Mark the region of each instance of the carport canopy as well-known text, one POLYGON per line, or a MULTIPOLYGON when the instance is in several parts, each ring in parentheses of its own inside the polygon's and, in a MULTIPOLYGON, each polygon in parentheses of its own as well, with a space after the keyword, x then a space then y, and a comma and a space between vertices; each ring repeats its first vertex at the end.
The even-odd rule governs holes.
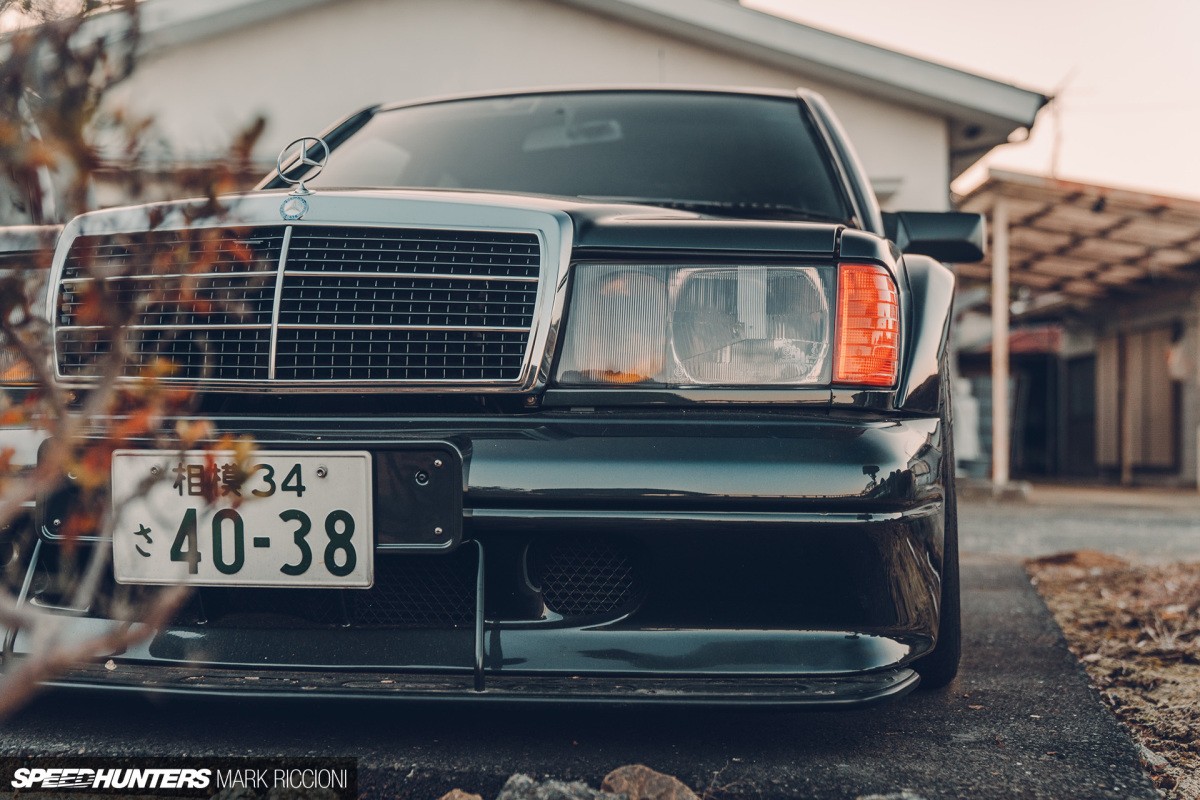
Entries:
POLYGON ((987 214, 992 242, 986 262, 955 266, 961 278, 991 281, 997 251, 998 221, 1007 220, 1008 273, 1011 285, 1028 290, 1027 314, 1039 314, 1062 306, 1087 307, 1118 295, 1139 294, 1165 283, 1196 283, 1200 274, 1200 214, 1200 201, 1171 197, 993 169, 985 181, 958 201, 960 210, 987 214))
POLYGON ((992 247, 983 263, 956 265, 960 278, 990 281, 992 289, 992 483, 998 492, 1009 482, 1010 431, 1009 422, 1009 318, 1014 285, 1022 290, 1021 312, 1024 316, 1053 317, 1072 309, 1083 309, 1169 285, 1196 284, 1200 277, 1200 201, 1171 197, 993 169, 983 183, 960 199, 958 209, 987 215, 992 247))

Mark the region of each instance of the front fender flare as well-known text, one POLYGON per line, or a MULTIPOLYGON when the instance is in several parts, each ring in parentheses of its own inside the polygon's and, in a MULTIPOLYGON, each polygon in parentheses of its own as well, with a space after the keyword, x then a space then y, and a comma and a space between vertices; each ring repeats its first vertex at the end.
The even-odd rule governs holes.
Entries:
POLYGON ((908 279, 911 302, 910 336, 905 359, 905 369, 896 394, 896 407, 917 412, 938 413, 942 376, 940 365, 946 351, 953 315, 955 275, 949 268, 930 257, 918 255, 904 255, 903 260, 908 279))

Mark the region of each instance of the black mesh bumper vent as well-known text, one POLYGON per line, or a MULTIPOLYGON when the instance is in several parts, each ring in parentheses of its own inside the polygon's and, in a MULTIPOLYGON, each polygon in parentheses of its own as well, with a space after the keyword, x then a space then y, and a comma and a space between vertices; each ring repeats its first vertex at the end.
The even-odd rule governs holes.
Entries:
POLYGON ((357 628, 451 628, 473 625, 476 602, 476 554, 469 546, 450 555, 412 556, 376 555, 374 586, 369 590, 287 589, 255 588, 199 588, 177 622, 184 625, 201 624, 224 628, 294 627, 298 628, 347 626, 357 628))
POLYGON ((621 542, 579 537, 537 542, 531 553, 531 572, 535 580, 539 580, 546 606, 551 610, 564 616, 594 616, 633 610, 644 597, 644 582, 634 554, 621 542))
POLYGON ((398 556, 379 558, 376 565, 377 574, 375 587, 354 597, 353 608, 355 624, 364 627, 452 627, 472 625, 475 617, 476 603, 476 571, 477 557, 473 547, 463 547, 451 556, 398 556))

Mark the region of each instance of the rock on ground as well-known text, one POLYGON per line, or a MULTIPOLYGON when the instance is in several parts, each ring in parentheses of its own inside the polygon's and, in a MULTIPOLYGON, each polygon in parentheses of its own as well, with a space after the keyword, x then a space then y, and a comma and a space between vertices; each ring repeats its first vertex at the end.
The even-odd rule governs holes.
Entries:
POLYGON ((536 781, 530 776, 518 773, 511 776, 502 788, 496 800, 630 800, 626 795, 594 790, 581 781, 567 782, 556 780, 536 781))
POLYGON ((688 787, 676 778, 656 771, 644 765, 637 764, 619 767, 608 774, 603 780, 601 787, 603 791, 626 795, 631 800, 699 800, 698 796, 688 787))

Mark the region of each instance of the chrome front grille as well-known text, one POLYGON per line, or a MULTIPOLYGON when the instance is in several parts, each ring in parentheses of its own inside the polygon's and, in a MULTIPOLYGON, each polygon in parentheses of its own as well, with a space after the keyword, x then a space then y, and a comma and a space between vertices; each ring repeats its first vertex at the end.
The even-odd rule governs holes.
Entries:
POLYGON ((288 270, 297 272, 348 273, 449 277, 455 276, 479 280, 504 278, 537 283, 539 271, 540 249, 537 237, 533 233, 510 232, 333 227, 329 226, 305 226, 295 228, 288 255, 288 270))
POLYGON ((282 225, 262 228, 203 229, 126 234, 79 236, 72 243, 61 278, 64 283, 92 278, 129 278, 136 267, 154 275, 156 279, 164 279, 174 274, 273 274, 277 268, 284 231, 282 225))
MULTIPOLYGON (((141 375, 157 358, 169 362, 172 369, 166 380, 227 380, 236 381, 269 379, 270 330, 266 328, 248 329, 231 328, 196 331, 187 328, 175 330, 165 329, 145 329, 131 332, 125 375, 141 375)), ((106 331, 71 329, 59 329, 56 339, 60 375, 69 378, 96 378, 101 355, 109 351, 111 344, 106 331)))
POLYGON ((542 265, 541 239, 533 232, 314 226, 273 226, 112 236, 80 236, 71 244, 57 295, 56 342, 60 376, 71 378, 97 377, 99 355, 110 348, 111 319, 104 316, 105 309, 123 309, 129 332, 126 374, 138 375, 158 359, 170 362, 170 378, 194 381, 259 381, 285 384, 322 383, 517 384, 528 361, 542 265))
POLYGON ((367 327, 329 330, 301 329, 280 329, 277 346, 276 377, 285 380, 409 381, 432 382, 493 382, 514 380, 520 375, 528 333, 508 333, 425 330, 374 330, 367 327))
POLYGON ((536 235, 527 233, 297 227, 291 235, 280 299, 275 377, 280 380, 335 381, 504 382, 519 379, 536 306, 541 249, 536 235))
POLYGON ((170 363, 170 378, 188 380, 266 380, 269 376, 269 354, 275 287, 285 235, 282 225, 264 228, 208 229, 78 237, 71 243, 59 285, 55 323, 59 374, 68 378, 95 378, 100 370, 100 357, 111 349, 111 334, 119 327, 126 329, 129 355, 124 366, 125 374, 138 375, 159 360, 170 363))
MULTIPOLYGON (((189 327, 221 325, 255 325, 270 326, 275 277, 273 272, 238 275, 201 275, 163 279, 153 278, 120 278, 107 281, 110 299, 117 307, 129 307, 142 300, 148 300, 139 315, 138 324, 145 326, 174 327, 189 327)), ((76 322, 82 297, 64 286, 64 296, 59 316, 69 325, 76 322)))

